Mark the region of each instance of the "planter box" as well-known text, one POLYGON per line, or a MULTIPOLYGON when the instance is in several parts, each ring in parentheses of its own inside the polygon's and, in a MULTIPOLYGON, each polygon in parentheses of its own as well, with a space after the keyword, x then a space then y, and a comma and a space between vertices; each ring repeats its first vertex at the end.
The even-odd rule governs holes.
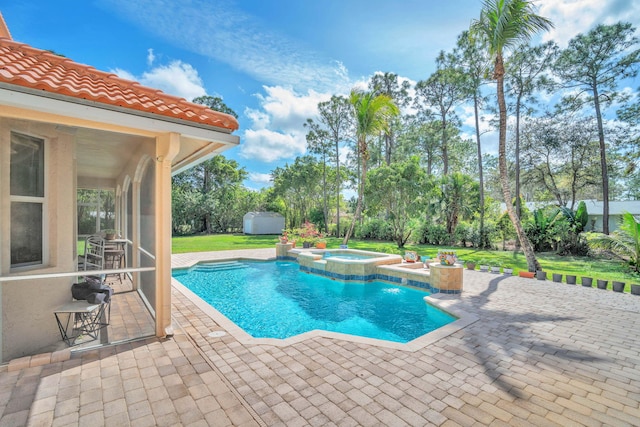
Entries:
POLYGON ((513 269, 511 268, 504 268, 503 273, 505 275, 512 275, 513 273, 513 269))
POLYGON ((485 265, 481 265, 480 267, 480 271, 483 272, 487 272, 489 268, 489 266, 485 265))
POLYGON ((537 270, 535 275, 536 275, 537 280, 546 280, 547 278, 547 272, 541 270, 537 270))
POLYGON ((491 268, 491 272, 495 274, 499 274, 500 272, 500 267, 498 266, 492 266, 491 268))
POLYGON ((519 277, 530 278, 534 278, 535 274, 535 272, 521 271, 519 273, 519 277))
POLYGON ((566 275, 567 284, 571 285, 575 285, 576 283, 576 276, 574 275, 566 275))
POLYGON ((624 292, 625 282, 613 281, 612 283, 612 287, 614 292, 624 292))
POLYGON ((553 282, 559 283, 562 282, 562 274, 554 273, 552 275, 553 282))
POLYGON ((631 284, 631 294, 634 295, 640 295, 640 284, 631 284))
POLYGON ((582 277, 582 286, 585 287, 592 287, 592 283, 593 279, 590 277, 582 277))
POLYGON ((607 289, 608 281, 606 280, 598 279, 597 282, 597 288, 600 289, 607 289))

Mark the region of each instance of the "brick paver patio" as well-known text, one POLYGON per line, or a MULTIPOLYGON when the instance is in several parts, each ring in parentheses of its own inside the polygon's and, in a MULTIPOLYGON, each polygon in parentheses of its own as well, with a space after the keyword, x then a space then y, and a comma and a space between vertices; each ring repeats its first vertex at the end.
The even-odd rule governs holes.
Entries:
MULTIPOLYGON (((224 425, 312 426, 539 425, 640 425, 640 297, 550 282, 465 271, 462 296, 438 296, 456 310, 478 316, 475 322, 414 352, 324 337, 309 338, 287 346, 243 343, 231 334, 213 338, 208 333, 224 329, 175 287, 173 301, 176 335, 166 340, 150 339, 73 354, 69 360, 15 370, 0 368, 0 426, 98 425, 224 425)), ((174 255, 174 266, 189 264, 196 255, 174 255)), ((244 256, 273 256, 273 251, 243 251, 244 256)), ((198 254, 208 260, 228 254, 198 254)))

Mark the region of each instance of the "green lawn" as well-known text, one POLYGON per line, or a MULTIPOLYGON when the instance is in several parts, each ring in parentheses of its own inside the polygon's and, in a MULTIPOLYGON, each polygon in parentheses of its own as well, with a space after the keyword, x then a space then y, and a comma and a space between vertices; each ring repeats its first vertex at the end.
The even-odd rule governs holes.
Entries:
MULTIPOLYGON (((602 279, 609 280, 609 288, 614 280, 626 282, 625 290, 629 291, 631 283, 640 283, 640 276, 627 272, 625 267, 620 261, 582 257, 559 256, 553 253, 537 253, 537 257, 544 270, 548 271, 548 277, 550 281, 552 273, 571 274, 578 276, 578 284, 581 276, 593 277, 595 286, 596 279, 602 279)), ((172 239, 173 253, 212 251, 274 247, 277 241, 278 235, 217 234, 198 236, 176 237, 172 239)), ((423 256, 435 257, 439 249, 455 250, 461 260, 487 261, 489 265, 497 265, 513 268, 516 275, 519 270, 527 270, 527 263, 523 254, 506 251, 481 251, 472 248, 442 247, 423 245, 407 245, 406 250, 414 250, 423 256)), ((349 248, 389 253, 403 254, 404 250, 398 249, 394 243, 389 242, 351 239, 349 243, 349 248)), ((342 240, 334 238, 327 238, 327 248, 338 248, 342 240)))
POLYGON ((212 235, 190 236, 172 237, 172 251, 174 254, 190 252, 217 251, 240 249, 250 249, 271 247, 275 247, 278 235, 254 235, 232 234, 216 234, 212 235))

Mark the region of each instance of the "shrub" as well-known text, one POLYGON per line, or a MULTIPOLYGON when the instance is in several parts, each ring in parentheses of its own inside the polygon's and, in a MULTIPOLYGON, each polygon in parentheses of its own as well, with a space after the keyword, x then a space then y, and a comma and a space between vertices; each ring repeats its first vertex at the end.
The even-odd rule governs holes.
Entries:
POLYGON ((426 222, 422 224, 420 231, 415 235, 419 236, 419 243, 422 244, 440 245, 444 245, 449 243, 449 235, 446 230, 446 226, 443 224, 426 222))
POLYGON ((394 240, 393 231, 391 225, 387 221, 377 218, 373 218, 365 221, 361 226, 357 226, 355 232, 355 237, 363 239, 388 240, 394 240))

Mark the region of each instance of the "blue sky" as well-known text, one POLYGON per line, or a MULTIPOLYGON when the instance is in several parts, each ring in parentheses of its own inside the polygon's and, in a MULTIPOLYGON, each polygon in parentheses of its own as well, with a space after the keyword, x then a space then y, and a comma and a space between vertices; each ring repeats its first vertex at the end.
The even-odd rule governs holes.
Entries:
MULTIPOLYGON (((250 174, 247 186, 258 189, 267 183, 269 171, 305 153, 304 120, 315 116, 317 103, 335 94, 346 94, 354 86, 363 84, 376 72, 393 72, 413 83, 428 78, 434 69, 434 60, 440 50, 452 50, 457 36, 480 14, 481 0, 432 1, 428 0, 328 0, 318 1, 296 0, 70 0, 61 2, 48 0, 12 0, 0 8, 14 39, 42 49, 51 49, 76 61, 96 67, 188 99, 203 95, 221 96, 239 115, 241 145, 224 153, 245 167, 250 174)), ((539 13, 555 22, 555 29, 543 36, 544 40, 552 39, 564 47, 570 38, 601 23, 610 24, 623 19, 640 28, 640 0, 539 0, 539 13)))

